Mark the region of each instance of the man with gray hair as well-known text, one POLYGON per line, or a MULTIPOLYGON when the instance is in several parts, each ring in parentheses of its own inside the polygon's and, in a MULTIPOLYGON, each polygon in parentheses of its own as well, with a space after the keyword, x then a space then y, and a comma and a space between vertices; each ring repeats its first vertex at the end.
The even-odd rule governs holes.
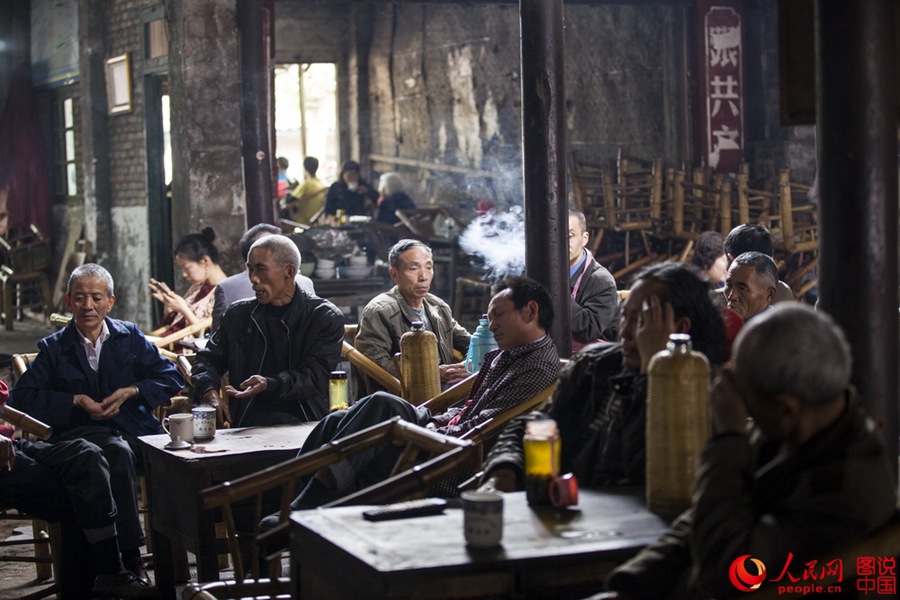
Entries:
POLYGON ((849 383, 852 362, 845 336, 829 317, 804 305, 787 302, 756 318, 741 331, 735 342, 732 365, 724 367, 710 397, 714 433, 699 458, 697 485, 691 508, 674 521, 668 533, 610 574, 608 585, 625 598, 643 599, 732 597, 739 591, 753 591, 757 582, 763 589, 798 581, 816 560, 829 557, 887 524, 896 511, 897 496, 887 456, 849 383), (737 572, 746 573, 753 581, 728 576, 737 572), (748 416, 753 418, 753 427, 748 430, 748 416))
POLYGON ((760 313, 771 308, 775 297, 778 280, 776 267, 774 261, 768 256, 760 252, 745 252, 734 259, 727 272, 723 292, 729 309, 733 310, 745 322, 760 313))
POLYGON ((427 329, 437 337, 441 380, 444 384, 456 383, 468 375, 464 365, 454 359, 454 348, 463 353, 467 351, 471 335, 456 322, 447 303, 429 292, 434 273, 431 249, 420 240, 404 239, 396 243, 389 252, 390 275, 396 285, 392 289, 373 298, 361 312, 355 344, 358 350, 383 368, 396 376, 393 357, 400 349, 400 337, 410 330, 412 321, 422 321, 427 329))
MULTIPOLYGON (((736 258, 743 253, 753 251, 762 253, 774 259, 774 246, 771 232, 764 226, 757 224, 742 224, 733 228, 726 237, 723 244, 727 262, 726 270, 736 258)), ((785 282, 777 280, 775 297, 772 302, 774 304, 782 302, 795 300, 792 289, 785 282)))
MULTIPOLYGON (((212 314, 212 323, 211 332, 216 330, 226 309, 237 300, 254 296, 252 285, 249 279, 248 269, 242 272, 228 277, 216 286, 214 292, 214 306, 212 314)), ((246 262, 252 245, 259 239, 267 235, 282 234, 281 229, 273 225, 264 223, 255 225, 246 231, 239 241, 239 247, 242 258, 246 262)), ((311 279, 300 274, 298 269, 295 280, 299 287, 311 295, 315 294, 314 284, 311 279)))
POLYGON ((137 446, 136 436, 161 433, 162 429, 153 409, 165 403, 183 387, 184 381, 174 364, 161 356, 157 348, 149 343, 135 324, 108 317, 115 303, 114 282, 108 271, 100 265, 89 263, 75 269, 69 277, 65 302, 74 317, 65 328, 42 339, 38 344, 39 354, 15 385, 9 404, 52 426, 54 433, 51 442, 83 440, 99 448, 109 467, 109 477, 117 511, 115 521, 119 545, 125 567, 145 583, 149 582, 141 561, 140 548, 145 541, 138 513, 136 483, 141 454, 137 446))
POLYGON ((269 235, 259 239, 250 248, 247 263, 249 277, 255 297, 237 301, 223 315, 221 323, 197 358, 191 377, 195 397, 217 409, 217 424, 222 427, 226 421, 234 426, 291 424, 321 420, 328 412, 328 384, 330 373, 339 361, 343 336, 344 319, 340 310, 328 301, 303 291, 294 280, 300 264, 300 254, 294 242, 282 235, 269 235), (230 400, 224 402, 219 393, 221 379, 227 372, 231 383, 224 389, 230 400))

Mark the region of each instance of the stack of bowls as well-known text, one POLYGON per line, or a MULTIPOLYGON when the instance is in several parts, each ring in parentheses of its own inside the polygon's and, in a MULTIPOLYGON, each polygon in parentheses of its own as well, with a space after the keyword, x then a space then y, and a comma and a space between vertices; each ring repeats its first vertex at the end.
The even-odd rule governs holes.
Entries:
POLYGON ((330 279, 334 277, 336 272, 335 267, 335 262, 331 260, 319 259, 316 264, 315 273, 316 278, 323 279, 330 279))
POLYGON ((355 255, 348 258, 349 266, 343 268, 342 275, 352 279, 366 277, 372 272, 372 267, 367 264, 368 260, 366 256, 362 255, 355 255))

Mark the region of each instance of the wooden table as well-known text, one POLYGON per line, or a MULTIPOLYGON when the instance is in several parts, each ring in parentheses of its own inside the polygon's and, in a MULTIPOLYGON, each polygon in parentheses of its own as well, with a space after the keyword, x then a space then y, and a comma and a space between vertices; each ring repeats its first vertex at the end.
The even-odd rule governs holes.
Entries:
POLYGON ((503 544, 495 549, 471 549, 464 542, 462 509, 451 505, 442 515, 369 523, 361 517, 362 507, 347 507, 294 512, 291 518, 291 554, 293 595, 298 598, 442 598, 526 596, 568 597, 584 597, 588 589, 599 590, 603 577, 615 566, 664 533, 667 523, 645 509, 642 491, 632 487, 601 492, 581 490, 579 506, 564 510, 528 507, 524 492, 505 494, 503 544))
POLYGON ((147 484, 157 586, 165 597, 175 597, 175 558, 173 554, 173 543, 196 554, 199 582, 216 581, 219 577, 214 512, 201 509, 199 492, 207 487, 261 470, 295 456, 315 424, 304 424, 295 426, 254 427, 219 430, 213 440, 196 443, 193 447, 202 446, 211 451, 226 450, 222 452, 199 453, 189 450, 170 451, 163 447, 170 441, 167 434, 144 436, 139 438, 142 446, 147 484))

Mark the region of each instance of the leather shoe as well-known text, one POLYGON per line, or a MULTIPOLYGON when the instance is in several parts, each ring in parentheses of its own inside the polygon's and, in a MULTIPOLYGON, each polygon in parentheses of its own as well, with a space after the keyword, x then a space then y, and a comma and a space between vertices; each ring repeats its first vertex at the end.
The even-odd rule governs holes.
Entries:
POLYGON ((127 570, 113 575, 98 575, 94 581, 93 592, 96 596, 130 599, 154 599, 159 598, 158 589, 142 581, 132 573, 127 570))
POLYGON ((149 587, 150 581, 149 575, 144 565, 143 560, 140 555, 135 555, 133 556, 123 557, 123 562, 125 569, 136 577, 140 581, 149 587))
POLYGON ((280 514, 281 513, 277 512, 262 518, 259 523, 259 528, 260 532, 265 532, 275 528, 279 525, 280 521, 280 514))

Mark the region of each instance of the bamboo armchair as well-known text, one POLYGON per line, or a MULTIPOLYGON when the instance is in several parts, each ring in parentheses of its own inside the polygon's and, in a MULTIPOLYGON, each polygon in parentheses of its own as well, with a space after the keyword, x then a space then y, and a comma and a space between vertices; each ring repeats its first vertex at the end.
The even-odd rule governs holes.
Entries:
POLYGON ((206 317, 175 332, 165 337, 159 337, 165 330, 158 329, 146 335, 148 341, 160 348, 172 350, 176 343, 188 337, 196 337, 200 336, 212 326, 212 317, 206 317))
POLYGON ((0 285, 2 285, 2 311, 6 330, 13 330, 13 321, 22 317, 22 310, 26 305, 39 306, 43 309, 45 318, 49 318, 53 305, 48 272, 52 266, 52 253, 50 240, 46 238, 37 226, 33 225, 9 231, 6 236, 0 236, 0 285), (36 290, 39 301, 28 304, 26 290, 36 290))
POLYGON ((780 169, 778 183, 778 196, 777 213, 772 216, 769 227, 772 232, 774 244, 777 248, 789 253, 818 251, 818 211, 816 206, 810 202, 807 196, 810 186, 790 182, 790 169, 780 169))
POLYGON ((395 395, 401 396, 401 387, 399 379, 367 357, 353 346, 358 325, 345 325, 345 339, 342 344, 341 355, 353 365, 360 377, 363 391, 365 395, 373 393, 379 389, 383 389, 395 395), (375 382, 381 387, 376 387, 375 382), (351 339, 349 343, 346 338, 351 339))
POLYGON ((669 235, 678 239, 694 241, 705 231, 717 231, 725 235, 732 229, 732 183, 730 178, 720 175, 711 175, 707 168, 696 168, 690 174, 680 170, 673 172, 670 190, 672 195, 670 204, 671 228, 669 235))
POLYGON ((760 223, 770 227, 773 210, 779 200, 777 192, 770 189, 754 189, 751 185, 749 165, 745 163, 740 166, 739 172, 735 175, 736 203, 732 210, 732 216, 736 224, 760 223))
POLYGON ((228 548, 233 562, 235 580, 192 586, 185 591, 185 598, 204 597, 195 594, 205 593, 217 598, 228 598, 289 595, 289 579, 262 576, 259 566, 261 543, 279 553, 285 546, 290 503, 295 496, 295 484, 300 477, 311 474, 360 451, 377 446, 393 443, 405 446, 402 454, 429 455, 429 459, 414 467, 401 472, 398 461, 391 478, 329 504, 333 506, 395 501, 425 491, 434 482, 459 469, 479 464, 474 442, 439 434, 396 417, 336 441, 324 447, 251 475, 206 489, 200 495, 205 510, 220 509, 225 525, 228 548), (277 529, 262 535, 258 525, 265 509, 263 495, 278 490, 281 522, 277 529), (253 532, 242 537, 237 531, 233 509, 237 503, 253 499, 253 532), (249 565, 244 564, 249 549, 249 565))
POLYGON ((585 215, 587 228, 589 232, 588 250, 596 255, 604 238, 605 231, 607 227, 606 214, 604 207, 604 185, 602 173, 604 168, 598 163, 589 161, 582 158, 579 152, 573 151, 569 165, 573 196, 575 207, 585 215))
MULTIPOLYGON (((0 541, 0 548, 33 545, 33 554, 25 556, 0 554, 0 561, 30 562, 35 564, 36 578, 40 580, 47 580, 59 573, 60 532, 58 524, 46 522, 0 504, 0 521, 30 522, 32 533, 30 538, 0 541)), ((19 427, 26 437, 45 439, 51 430, 48 425, 35 421, 31 418, 11 408, 4 406, 0 412, 0 424, 7 423, 11 426, 19 427), (32 422, 37 427, 29 427, 32 422)), ((32 353, 27 355, 15 354, 12 358, 12 368, 16 378, 20 377, 30 362, 38 354, 32 353)), ((58 592, 58 583, 54 583, 49 587, 41 590, 32 597, 41 598, 58 592)))

